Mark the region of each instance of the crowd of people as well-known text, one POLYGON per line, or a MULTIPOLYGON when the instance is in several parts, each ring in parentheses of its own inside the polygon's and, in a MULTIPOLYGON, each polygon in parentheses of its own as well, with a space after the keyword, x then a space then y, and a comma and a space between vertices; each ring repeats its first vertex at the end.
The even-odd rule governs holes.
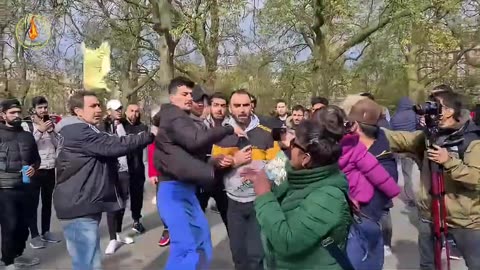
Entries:
POLYGON ((106 116, 95 92, 77 91, 69 100, 70 115, 57 122, 49 117, 47 98, 34 97, 28 117, 22 119, 22 106, 18 100, 8 99, 0 102, 0 189, 2 260, 8 269, 39 264, 40 260, 22 255, 30 235, 30 246, 35 249, 46 248, 45 244, 63 241, 50 233, 52 204, 63 228, 63 235, 75 270, 101 269, 101 253, 114 254, 122 244, 133 244, 135 240, 121 231, 127 203, 129 199, 134 231, 140 234, 146 231, 141 222, 145 179, 144 152, 148 163, 148 180, 157 187, 155 203, 164 228, 157 244, 170 247, 170 252, 164 270, 208 269, 213 256, 210 228, 205 213, 212 199, 216 202, 211 208, 219 213, 227 231, 234 268, 238 270, 271 269, 383 270, 385 256, 392 255, 392 220, 390 214, 394 198, 401 194, 397 165, 401 165, 408 207, 418 209, 420 270, 435 269, 430 190, 431 163, 439 164, 443 168, 449 237, 443 241, 444 246, 451 246, 465 262, 469 269, 480 269, 480 254, 475 247, 480 243, 480 202, 478 194, 480 185, 480 131, 461 96, 444 84, 432 89, 429 99, 438 105, 437 126, 439 132, 433 147, 428 147, 428 115, 416 115, 413 102, 406 97, 401 99, 393 116, 368 93, 349 95, 341 104, 333 105, 324 97, 313 97, 309 108, 299 105, 289 106, 285 100, 277 100, 274 115, 263 116, 256 113, 257 99, 246 89, 235 90, 227 96, 219 91, 210 95, 201 87, 185 77, 176 77, 169 84, 169 102, 153 108, 150 128, 140 121, 140 107, 136 104, 124 104, 114 99, 106 102, 106 116), (110 240, 103 253, 100 247, 99 223, 105 212, 110 240), (41 232, 37 227, 37 211, 41 194, 41 232))

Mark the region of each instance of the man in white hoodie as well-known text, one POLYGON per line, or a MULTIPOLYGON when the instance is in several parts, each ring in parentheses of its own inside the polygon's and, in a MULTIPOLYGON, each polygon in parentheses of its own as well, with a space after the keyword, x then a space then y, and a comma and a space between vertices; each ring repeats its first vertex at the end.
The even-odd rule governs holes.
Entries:
POLYGON ((48 106, 48 102, 46 98, 42 96, 37 96, 32 99, 31 120, 31 124, 22 123, 24 130, 32 133, 35 139, 41 159, 41 164, 37 173, 33 176, 29 187, 31 203, 31 210, 29 227, 31 238, 30 244, 31 248, 36 249, 46 248, 45 243, 57 243, 61 242, 50 233, 50 227, 52 203, 52 196, 55 183, 55 161, 57 142, 57 138, 54 129, 54 123, 49 117, 48 106), (37 223, 37 212, 40 194, 42 199, 41 222, 41 234, 39 233, 37 223))
POLYGON ((229 125, 242 129, 248 137, 240 137, 236 135, 229 135, 213 146, 212 157, 225 156, 231 156, 234 164, 225 170, 224 179, 225 188, 228 198, 227 218, 231 252, 236 269, 263 269, 263 261, 264 255, 259 226, 256 219, 253 203, 256 196, 251 181, 245 181, 239 174, 245 168, 262 169, 267 161, 272 160, 280 150, 278 144, 273 140, 270 129, 260 124, 258 117, 252 113, 252 104, 249 93, 242 89, 232 93, 229 106, 231 117, 228 122, 229 125))

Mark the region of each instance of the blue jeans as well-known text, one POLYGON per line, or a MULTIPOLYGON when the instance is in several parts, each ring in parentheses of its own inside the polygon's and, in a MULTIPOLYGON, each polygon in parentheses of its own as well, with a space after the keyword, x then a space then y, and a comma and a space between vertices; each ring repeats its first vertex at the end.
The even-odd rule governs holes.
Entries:
POLYGON ((350 261, 356 270, 379 270, 383 269, 384 259, 384 250, 382 232, 379 224, 369 219, 363 218, 361 223, 353 225, 350 229, 348 238, 347 251, 350 261))
POLYGON ((97 270, 102 269, 101 262, 100 237, 98 228, 100 223, 101 215, 99 215, 98 218, 88 217, 62 221, 63 228, 68 252, 72 259, 72 270, 97 270))
POLYGON ((209 224, 201 208, 195 193, 197 187, 191 184, 174 181, 162 181, 159 185, 157 196, 157 207, 162 219, 168 224, 170 239, 170 253, 164 270, 185 270, 208 269, 212 256, 213 250, 211 241, 209 224))

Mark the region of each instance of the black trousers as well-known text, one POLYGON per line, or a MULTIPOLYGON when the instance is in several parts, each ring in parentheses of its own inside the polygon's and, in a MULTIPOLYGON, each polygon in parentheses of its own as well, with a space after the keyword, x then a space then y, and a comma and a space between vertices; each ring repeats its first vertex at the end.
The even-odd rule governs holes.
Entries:
POLYGON ((29 208, 30 210, 30 218, 28 223, 31 237, 32 238, 39 236, 38 225, 37 210, 39 205, 40 193, 42 201, 41 216, 41 231, 42 235, 50 230, 52 207, 52 196, 55 184, 55 169, 41 169, 36 172, 36 174, 32 177, 31 182, 28 186, 29 194, 31 205, 29 208))
POLYGON ((1 242, 2 260, 6 265, 10 265, 14 263, 14 259, 23 254, 29 234, 28 227, 28 218, 29 212, 26 212, 30 206, 28 199, 28 194, 26 190, 14 189, 0 189, 0 215, 1 237, 1 242))
POLYGON ((130 206, 132 214, 133 221, 139 221, 142 216, 141 213, 143 207, 144 189, 145 179, 145 174, 144 170, 139 170, 130 172, 130 206))
POLYGON ((264 254, 260 231, 260 227, 257 221, 255 212, 253 202, 243 203, 238 202, 228 199, 228 214, 227 212, 229 229, 230 247, 234 264, 236 270, 264 270, 263 264, 264 254))
POLYGON ((204 213, 207 207, 209 199, 212 198, 215 200, 218 210, 220 213, 223 222, 228 231, 228 221, 227 217, 228 203, 228 198, 224 189, 223 183, 214 186, 213 188, 206 190, 200 188, 197 192, 197 198, 204 213))
MULTIPOLYGON (((111 240, 116 240, 116 233, 120 233, 122 230, 123 220, 125 209, 123 209, 113 212, 107 212, 107 223, 110 239, 111 240)), ((128 172, 119 172, 119 181, 120 195, 124 201, 128 200, 129 195, 130 175, 128 172)))
MULTIPOLYGON (((480 249, 478 248, 480 243, 480 230, 454 228, 449 228, 449 234, 456 243, 456 247, 464 259, 465 263, 469 270, 480 270, 480 249)), ((432 227, 431 223, 420 220, 418 227, 419 231, 418 242, 420 257, 420 270, 435 270, 434 259, 434 240, 432 227)))

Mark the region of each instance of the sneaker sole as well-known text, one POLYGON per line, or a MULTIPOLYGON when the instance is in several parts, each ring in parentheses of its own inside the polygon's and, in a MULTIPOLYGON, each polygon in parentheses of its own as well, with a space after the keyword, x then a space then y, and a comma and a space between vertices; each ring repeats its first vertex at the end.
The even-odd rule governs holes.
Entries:
POLYGON ((138 230, 134 228, 132 228, 132 230, 139 234, 142 234, 146 231, 141 232, 138 230))
POLYGON ((165 243, 161 243, 157 244, 161 247, 164 247, 169 245, 170 244, 170 240, 169 240, 165 243))
POLYGON ((37 261, 39 262, 29 264, 21 263, 14 263, 14 265, 20 268, 27 268, 41 264, 40 263, 40 261, 37 261))
POLYGON ((29 244, 32 249, 43 249, 47 247, 45 246, 35 246, 31 244, 29 244))
POLYGON ((54 244, 63 242, 60 240, 49 240, 41 239, 43 242, 48 243, 53 243, 54 244))

